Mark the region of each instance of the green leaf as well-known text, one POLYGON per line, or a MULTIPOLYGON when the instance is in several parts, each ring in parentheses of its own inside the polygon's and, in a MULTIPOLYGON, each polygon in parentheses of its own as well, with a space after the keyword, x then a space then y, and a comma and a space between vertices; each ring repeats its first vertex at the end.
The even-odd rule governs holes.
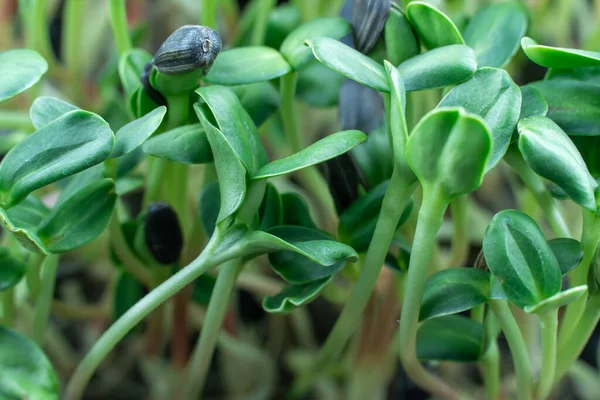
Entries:
POLYGON ((548 71, 545 77, 546 80, 565 79, 572 79, 586 82, 592 84, 596 85, 600 84, 600 67, 577 67, 573 68, 553 68, 548 71))
POLYGON ((221 203, 219 212, 216 223, 218 224, 236 212, 242 204, 246 191, 246 171, 241 161, 228 141, 223 133, 207 120, 203 110, 196 106, 196 111, 205 131, 213 153, 214 161, 220 185, 220 195, 221 203))
POLYGON ((486 121, 492 135, 492 150, 486 166, 486 172, 490 171, 502 158, 506 152, 510 143, 512 135, 520 115, 521 107, 521 93, 518 86, 513 82, 508 73, 504 70, 487 67, 478 70, 471 79, 453 88, 440 102, 439 107, 446 107, 459 106, 470 112, 480 116, 486 121))
POLYGON ((52 365, 41 349, 32 341, 14 330, 0 325, 0 398, 7 399, 50 400, 59 400, 59 383, 52 365))
POLYGON ((532 39, 528 37, 524 37, 521 41, 521 46, 527 57, 537 64, 549 68, 575 68, 600 66, 600 53, 597 52, 540 45, 532 39))
POLYGON ((389 92, 389 88, 385 71, 382 65, 344 44, 338 41, 328 38, 315 38, 306 41, 307 45, 311 47, 316 58, 327 67, 355 81, 382 92, 389 92))
POLYGON ((570 136, 570 138, 577 148, 585 162, 590 173, 596 179, 600 178, 600 136, 570 136))
POLYGON ((268 82, 261 82, 255 84, 240 86, 233 88, 243 107, 251 117, 255 125, 259 127, 273 115, 278 110, 280 103, 280 95, 276 88, 268 82))
POLYGON ((521 120, 518 125, 519 135, 519 148, 527 164, 538 174, 556 184, 578 204, 591 210, 596 211, 595 189, 598 185, 588 171, 585 163, 574 144, 558 125, 548 118, 539 116, 535 116, 521 120))
POLYGON ((30 229, 36 228, 49 213, 50 211, 39 198, 32 194, 25 198, 22 202, 6 211, 6 214, 15 225, 23 228, 30 229))
POLYGON ((600 134, 600 86, 574 79, 552 79, 533 83, 526 86, 536 88, 548 103, 548 107, 547 117, 551 119, 555 122, 569 135, 595 136, 600 134))
POLYGON ((530 313, 542 314, 550 310, 558 308, 562 306, 567 305, 575 301, 587 293, 587 285, 582 285, 580 286, 574 287, 560 292, 555 295, 543 300, 537 304, 532 306, 528 306, 523 309, 527 312, 530 313))
POLYGON ((521 39, 527 30, 528 22, 525 8, 518 2, 507 2, 490 5, 478 11, 471 19, 464 32, 464 39, 466 44, 475 50, 479 67, 491 67, 502 68, 507 65, 518 50, 521 39))
POLYGON ((271 228, 282 224, 283 221, 282 216, 282 203, 280 195, 274 185, 267 183, 267 184, 263 201, 259 209, 259 230, 265 231, 271 228))
POLYGON ((182 126, 154 136, 147 140, 142 146, 144 153, 157 157, 184 164, 204 164, 212 162, 213 158, 209 142, 201 123, 182 126))
POLYGON ((215 181, 216 182, 211 182, 204 185, 200 194, 198 204, 198 214, 201 219, 203 229, 207 236, 207 237, 211 237, 215 229, 217 221, 217 217, 219 214, 221 200, 220 193, 219 182, 215 181))
MULTIPOLYGON (((265 45, 272 48, 279 49, 287 36, 296 28, 301 24, 302 17, 299 9, 294 4, 288 3, 284 3, 274 8, 269 12, 265 37, 265 45)), ((246 39, 251 41, 251 36, 250 32, 246 32, 246 39)), ((243 47, 238 44, 233 47, 243 47)))
POLYGON ((145 183, 145 180, 143 176, 127 176, 118 179, 115 184, 115 191, 117 195, 121 197, 131 193, 143 187, 145 183))
POLYGON ((309 21, 301 25, 289 34, 280 47, 280 52, 294 70, 298 71, 308 63, 313 58, 311 50, 305 45, 305 41, 313 38, 326 37, 334 39, 339 39, 349 33, 351 29, 350 24, 344 19, 340 17, 326 17, 309 21))
POLYGON ((438 108, 425 116, 414 129, 408 141, 405 154, 408 163, 424 187, 438 186, 443 192, 449 198, 469 193, 479 187, 484 175, 484 171, 491 149, 491 136, 485 122, 478 116, 467 112, 460 108, 438 108))
POLYGON ((315 107, 329 107, 337 105, 339 101, 339 93, 345 77, 337 72, 327 67, 317 60, 313 59, 298 73, 298 77, 296 93, 297 98, 308 105, 315 107))
POLYGON ((407 92, 446 87, 454 85, 467 80, 472 77, 477 70, 477 60, 472 49, 463 45, 450 45, 448 46, 440 47, 420 55, 415 56, 403 62, 398 68, 404 80, 404 84, 407 92))
POLYGON ((533 219, 521 212, 514 210, 504 210, 494 216, 485 234, 483 242, 483 249, 488 267, 493 274, 501 280, 502 287, 508 299, 521 308, 535 305, 559 292, 561 287, 561 271, 555 256, 540 229, 533 219))
POLYGON ((423 361, 428 360, 450 361, 461 362, 475 362, 479 360, 482 355, 483 341, 483 326, 478 322, 462 316, 454 315, 443 316, 425 321, 419 328, 416 341, 417 353, 418 358, 423 361))
POLYGON ((600 244, 598 244, 588 270, 587 283, 588 288, 588 292, 590 296, 596 296, 600 291, 600 244))
POLYGON ((304 284, 296 285, 290 285, 286 287, 279 293, 277 295, 264 297, 262 305, 264 310, 270 313, 285 314, 292 312, 295 308, 303 306, 313 301, 321 291, 332 279, 332 276, 304 284))
POLYGON ((23 49, 15 49, 1 52, 0 53, 0 102, 11 98, 26 90, 36 84, 48 70, 48 65, 42 56, 33 50, 23 49))
POLYGON ((65 114, 71 111, 79 110, 79 108, 59 99, 51 97, 42 96, 35 99, 30 110, 30 118, 35 128, 38 129, 59 118, 65 114))
POLYGON ((241 47, 221 52, 217 57, 209 72, 203 80, 212 84, 229 86, 242 85, 266 81, 280 77, 290 72, 292 68, 284 58, 278 51, 268 47, 258 46, 254 47, 241 47))
POLYGON ((41 128, 21 142, 8 153, 0 165, 0 204, 4 207, 10 207, 15 205, 33 191, 63 178, 81 171, 105 160, 113 150, 114 136, 107 123, 96 115, 85 111, 71 111, 53 122, 41 128))
POLYGON ((580 242, 574 239, 568 238, 558 238, 547 241, 558 262, 561 271, 561 275, 565 275, 577 266, 583 258, 583 250, 580 242))
POLYGON ((522 101, 521 106, 520 119, 538 115, 541 116, 546 116, 548 109, 548 104, 544 98, 538 90, 533 87, 529 86, 521 87, 522 101))
POLYGON ((120 129, 115 135, 115 142, 113 151, 109 158, 115 158, 120 157, 134 150, 140 146, 158 129, 162 122, 167 110, 165 106, 160 106, 144 116, 131 122, 120 129))
POLYGON ((454 268, 441 271, 432 276, 427 280, 423 294, 419 318, 422 321, 430 318, 459 313, 470 309, 485 303, 490 299, 490 276, 489 272, 481 269, 469 268, 454 268))
MULTIPOLYGON (((340 215, 338 227, 338 235, 341 241, 349 245, 358 252, 362 252, 366 251, 372 239, 379 216, 384 196, 390 181, 385 181, 375 187, 356 201, 340 215)), ((408 218, 412 210, 413 205, 412 200, 404 210, 397 227, 398 228, 404 224, 408 218)))
POLYGON ((285 225, 294 225, 317 229, 316 225, 312 220, 308 206, 305 200, 299 195, 295 193, 284 193, 281 195, 282 209, 282 216, 283 218, 282 223, 285 225))
POLYGON ((149 53, 142 49, 136 48, 129 49, 122 54, 119 60, 118 70, 120 79, 126 94, 130 95, 140 88, 142 87, 141 77, 144 70, 144 66, 153 58, 149 53))
MULTIPOLYGON (((352 150, 351 154, 359 168, 363 172, 368 184, 373 187, 387 180, 391 177, 394 166, 394 156, 398 153, 394 153, 393 146, 390 146, 390 139, 387 130, 382 127, 369 133, 367 140, 352 150)), ((390 125, 392 129, 393 141, 395 145, 395 137, 399 134, 395 130, 399 130, 403 127, 393 121, 390 125)), ((398 104, 392 95, 392 103, 391 107, 396 108, 398 104)), ((391 116, 395 122, 399 115, 392 113, 391 116)), ((413 174, 407 165, 404 172, 413 174)), ((404 158, 404 153, 403 151, 397 159, 404 158)))
POLYGON ((2 224, 24 248, 34 253, 50 255, 50 251, 45 246, 35 232, 35 227, 22 226, 12 221, 6 210, 0 207, 0 221, 2 224))
POLYGON ((119 275, 115 287, 113 307, 114 320, 117 320, 139 301, 144 296, 144 289, 142 284, 132 276, 126 272, 122 271, 119 275))
POLYGON ((260 169, 253 177, 253 179, 262 179, 282 175, 308 167, 328 160, 345 153, 364 141, 367 137, 364 133, 354 130, 350 130, 332 134, 324 138, 296 153, 282 159, 271 162, 260 169))
MULTIPOLYGON (((197 92, 207 104, 214 117, 210 122, 216 121, 216 126, 223 134, 251 176, 261 167, 268 162, 266 152, 260 140, 258 131, 251 118, 241 104, 238 98, 230 89, 220 86, 210 86, 198 89, 197 92)), ((198 113, 199 106, 195 106, 196 112, 198 113)))
POLYGON ((429 49, 455 44, 464 44, 464 41, 459 31, 449 17, 433 6, 427 3, 416 1, 410 3, 405 10, 408 18, 423 44, 429 49))
POLYGON ((0 292, 7 290, 15 286, 22 278, 25 274, 26 270, 26 265, 20 260, 12 256, 7 248, 0 247, 0 292))
POLYGON ((100 236, 106 228, 115 206, 117 196, 114 192, 114 182, 108 178, 90 184, 77 192, 53 208, 51 212, 42 222, 37 230, 37 235, 52 253, 60 253, 72 250, 91 242, 100 236))
POLYGON ((392 3, 392 5, 388 19, 384 29, 387 58, 393 65, 397 65, 419 54, 420 52, 420 47, 418 39, 413 30, 405 14, 399 8, 396 3, 392 3))
POLYGON ((131 112, 137 119, 149 113, 156 108, 156 104, 148 95, 146 91, 143 87, 140 87, 130 95, 128 104, 131 112))

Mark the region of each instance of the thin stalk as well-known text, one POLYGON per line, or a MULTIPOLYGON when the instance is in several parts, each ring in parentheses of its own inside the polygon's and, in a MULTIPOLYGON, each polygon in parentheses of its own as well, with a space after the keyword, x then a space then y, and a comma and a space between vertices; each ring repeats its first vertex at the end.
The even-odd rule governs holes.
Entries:
MULTIPOLYGON (((295 95, 298 76, 297 72, 291 72, 281 77, 280 83, 281 103, 281 114, 285 133, 293 153, 298 152, 304 148, 304 144, 299 132, 297 116, 295 95)), ((298 177, 309 192, 312 198, 319 202, 326 217, 326 227, 332 227, 336 226, 337 214, 334 202, 326 182, 313 165, 298 171, 298 177)))
POLYGON ((540 207, 554 234, 558 237, 572 237, 567 224, 557 207, 551 195, 546 189, 542 180, 526 163, 520 154, 517 149, 509 148, 505 156, 505 160, 521 179, 526 187, 531 191, 540 207))
POLYGON ((466 260, 469 251, 468 224, 468 195, 464 195, 453 199, 450 204, 454 233, 452 237, 451 252, 448 267, 454 267, 463 266, 466 260))
POLYGON ((67 68, 68 84, 68 93, 70 98, 75 104, 79 104, 83 100, 82 96, 84 92, 82 89, 84 82, 81 58, 82 40, 83 36, 80 31, 84 25, 84 13, 86 2, 79 0, 66 0, 64 11, 64 29, 62 38, 62 46, 64 57, 64 62, 67 68))
POLYGON ((200 398, 214 351, 225 316, 226 315, 231 295, 234 288, 236 279, 243 265, 239 259, 228 261, 224 264, 219 272, 216 283, 211 296, 206 315, 199 339, 193 351, 191 360, 187 368, 185 380, 183 387, 183 399, 200 398))
POLYGON ((305 392, 333 360, 338 357, 360 324, 361 315, 367 304, 374 288, 402 213, 414 191, 414 183, 407 184, 405 179, 395 169, 385 194, 376 227, 366 255, 363 267, 348 299, 337 321, 320 351, 317 359, 311 367, 293 386, 292 393, 297 396, 305 392))
POLYGON ((115 252, 117 257, 122 263, 127 272, 148 286, 151 284, 151 273, 132 251, 129 246, 121 229, 116 210, 115 210, 109 224, 109 232, 111 244, 115 252))
POLYGON ((26 32, 26 43, 29 48, 37 51, 48 61, 51 70, 56 61, 52 48, 49 35, 48 12, 48 0, 33 0, 31 4, 31 14, 27 16, 28 26, 26 32))
POLYGON ((518 325, 510 309, 506 300, 490 300, 489 304, 500 325, 508 343, 513 359, 514 366, 517 383, 517 389, 516 398, 520 400, 527 400, 531 399, 532 387, 532 378, 531 365, 529 360, 527 347, 518 325))
POLYGON ((102 319, 106 320, 110 319, 112 315, 110 310, 106 307, 102 305, 71 304, 58 300, 53 300, 51 307, 52 314, 62 318, 77 320, 102 319))
POLYGON ((486 352, 481 362, 483 368, 484 374, 483 378, 485 387, 485 400, 498 400, 500 393, 500 356, 498 346, 495 339, 490 341, 486 352))
POLYGON ((114 39, 117 50, 120 58, 120 56, 132 47, 132 44, 129 32, 127 18, 125 0, 110 0, 110 17, 114 39))
POLYGON ((7 129, 23 130, 25 131, 32 132, 34 129, 28 113, 22 111, 0 110, 0 128, 7 129))
POLYGON ((558 308, 539 315, 541 327, 542 349, 542 367, 539 379, 536 398, 539 400, 544 400, 550 395, 553 386, 557 359, 557 348, 558 308))
POLYGON ((447 399, 458 399, 460 395, 438 377, 425 370, 417 358, 416 347, 416 341, 420 307, 424 288, 429 269, 429 263, 432 251, 436 240, 436 236, 442 223, 447 204, 444 199, 438 191, 424 188, 423 201, 419 213, 415 235, 412 248, 405 289, 400 322, 401 361, 409 377, 418 385, 435 396, 447 399))
POLYGON ((217 8, 218 2, 215 0, 203 0, 201 3, 201 7, 200 22, 202 25, 207 26, 211 28, 216 30, 218 29, 217 12, 217 8))
POLYGON ((258 0, 259 4, 253 29, 251 39, 251 46, 258 46, 263 45, 265 40, 268 20, 269 13, 273 9, 276 4, 276 0, 258 0))
POLYGON ((590 298, 580 319, 575 329, 563 346, 559 347, 555 377, 557 383, 568 369, 577 359, 583 350, 586 344, 589 340, 596 326, 600 320, 600 295, 595 295, 590 298))
POLYGON ((41 279, 40 275, 42 263, 44 262, 45 257, 40 254, 36 254, 32 253, 29 257, 29 261, 27 266, 26 277, 26 281, 29 293, 29 296, 33 299, 37 299, 41 288, 41 279))
POLYGON ((145 317, 179 291, 211 268, 237 256, 227 252, 215 253, 221 237, 217 230, 203 252, 192 262, 155 289, 149 293, 132 307, 111 326, 94 345, 78 366, 67 385, 65 395, 65 400, 76 400, 80 399, 87 384, 98 367, 121 339, 145 317))
MULTIPOLYGON (((590 266, 595 255, 596 249, 600 240, 600 218, 596 218, 594 212, 582 208, 583 216, 582 245, 584 254, 582 260, 578 266, 570 272, 569 276, 571 287, 586 284, 588 272, 590 266)), ((562 319, 559 334, 559 340, 558 345, 561 349, 566 342, 570 339, 576 326, 584 311, 587 300, 587 296, 583 296, 565 307, 565 313, 562 319)))
POLYGON ((40 294, 37 301, 31 335, 34 342, 41 346, 43 343, 45 331, 49 320, 52 302, 54 295, 55 282, 59 259, 59 255, 52 255, 47 257, 46 258, 42 266, 42 285, 40 294))
POLYGON ((0 322, 0 325, 13 326, 14 322, 15 305, 14 296, 14 288, 12 288, 0 293, 2 305, 2 318, 0 322))

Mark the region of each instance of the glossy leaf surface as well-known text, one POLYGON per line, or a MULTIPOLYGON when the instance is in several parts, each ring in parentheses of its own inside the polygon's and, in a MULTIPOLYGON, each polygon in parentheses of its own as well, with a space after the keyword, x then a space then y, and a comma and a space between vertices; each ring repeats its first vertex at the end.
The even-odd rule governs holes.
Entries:
POLYGON ((160 106, 144 116, 131 122, 120 129, 116 132, 114 148, 109 158, 115 158, 120 157, 134 150, 145 142, 160 126, 167 111, 166 107, 160 106))
POLYGON ((475 50, 479 67, 491 67, 502 68, 508 64, 519 48, 521 39, 526 32, 528 24, 526 10, 522 5, 516 2, 505 2, 491 5, 481 9, 470 20, 464 32, 464 39, 466 44, 475 50))
POLYGON ((420 48, 418 39, 411 26, 406 16, 395 3, 393 3, 390 12, 384 31, 387 55, 387 60, 396 66, 420 53, 420 48))
POLYGON ((0 247, 0 292, 7 290, 15 286, 23 277, 26 271, 26 265, 20 260, 11 255, 8 249, 4 247, 0 247))
POLYGON ((51 363, 41 349, 32 341, 14 330, 7 327, 1 326, 0 331, 0 375, 0 397, 7 399, 55 400, 59 398, 59 383, 51 363))
POLYGON ((486 67, 479 70, 467 81, 453 88, 442 100, 438 106, 442 107, 461 106, 468 112, 481 116, 486 122, 492 135, 492 150, 486 166, 486 172, 492 169, 502 158, 506 152, 510 143, 512 135, 520 115, 521 107, 521 93, 517 85, 513 82, 508 73, 504 70, 486 67))
POLYGON ((596 52, 576 49, 563 48, 540 45, 532 39, 528 37, 524 37, 521 41, 521 46, 527 57, 537 64, 549 68, 575 68, 600 66, 600 53, 596 52))
POLYGON ((270 183, 267 183, 264 197, 259 210, 259 230, 265 231, 269 229, 282 224, 283 220, 282 214, 283 208, 281 198, 275 186, 270 183))
POLYGON ((205 77, 204 80, 213 84, 230 86, 237 85, 242 85, 266 81, 277 78, 286 74, 291 71, 291 67, 281 54, 278 51, 268 47, 257 46, 255 47, 242 47, 224 51, 219 54, 209 72, 205 77))
POLYGON ((348 151, 364 141, 366 139, 366 135, 360 131, 353 130, 339 132, 328 136, 292 155, 282 159, 271 162, 260 169, 252 179, 261 179, 286 174, 331 159, 348 151))
POLYGON ((44 126, 24 140, 10 151, 0 165, 0 203, 5 207, 13 206, 23 199, 33 191, 58 180, 81 171, 105 160, 112 151, 114 140, 114 135, 107 123, 96 115, 85 111, 73 111, 68 113, 51 123, 44 126))
POLYGON ((63 115, 71 111, 79 110, 79 108, 71 104, 56 98, 43 96, 35 99, 30 109, 30 118, 35 128, 39 129, 45 125, 57 119, 63 115))
POLYGON ((11 98, 26 90, 31 87, 39 81, 48 69, 48 65, 45 59, 35 51, 27 49, 14 49, 0 52, 0 102, 11 98))
POLYGON ((594 193, 597 186, 596 182, 588 171, 585 163, 574 144, 558 125, 548 118, 539 116, 535 116, 521 120, 518 125, 519 135, 519 148, 527 164, 538 174, 556 184, 576 202, 582 206, 595 211, 597 207, 594 193))
POLYGON ((383 66, 366 56, 346 45, 338 41, 328 38, 316 38, 305 41, 311 48, 316 58, 326 66, 355 81, 382 92, 388 92, 389 90, 387 79, 383 66))
POLYGON ((550 310, 555 309, 569 304, 575 301, 587 293, 588 285, 581 285, 560 292, 555 295, 543 300, 536 305, 525 307, 524 310, 529 313, 542 314, 550 310))
POLYGON ((561 271, 561 275, 565 275, 579 264, 583 258, 583 250, 580 242, 574 239, 568 238, 558 238, 547 241, 558 262, 561 271))
POLYGON ((121 82, 125 91, 125 93, 130 94, 142 87, 141 77, 144 71, 144 67, 152 58, 152 56, 144 50, 137 48, 126 50, 121 57, 119 61, 118 71, 121 82))
POLYGON ((502 287, 508 299, 520 308, 531 307, 558 293, 561 287, 561 274, 560 267, 542 232, 533 219, 521 212, 513 210, 504 210, 494 216, 486 232, 483 242, 483 249, 488 267, 493 274, 501 280, 502 287))
POLYGON ((211 162, 213 159, 210 145, 202 124, 196 124, 182 126, 160 134, 150 138, 142 146, 144 153, 172 161, 185 164, 203 164, 211 162))
POLYGON ((417 33, 422 43, 429 49, 455 44, 464 44, 464 41, 459 31, 449 17, 430 4, 424 2, 416 1, 410 3, 406 9, 406 13, 413 27, 417 33))
POLYGON ((433 360, 463 362, 476 362, 481 356, 483 345, 483 326, 479 323, 466 317, 454 315, 443 316, 425 321, 419 328, 416 341, 417 351, 417 355, 420 360, 433 360))
POLYGON ((305 200, 299 195, 295 193, 283 193, 281 196, 283 219, 283 225, 296 225, 316 229, 317 227, 311 217, 309 208, 305 200))
POLYGON ((205 233, 208 237, 212 236, 216 226, 217 216, 219 215, 220 203, 220 191, 219 184, 216 180, 215 182, 209 182, 204 185, 200 194, 198 202, 198 214, 201 220, 203 229, 205 233))
POLYGON ((289 285, 276 295, 265 297, 262 304, 264 309, 270 313, 278 313, 285 314, 294 310, 295 308, 306 305, 315 299, 323 288, 331 281, 332 277, 327 277, 322 279, 304 284, 296 285, 289 285))

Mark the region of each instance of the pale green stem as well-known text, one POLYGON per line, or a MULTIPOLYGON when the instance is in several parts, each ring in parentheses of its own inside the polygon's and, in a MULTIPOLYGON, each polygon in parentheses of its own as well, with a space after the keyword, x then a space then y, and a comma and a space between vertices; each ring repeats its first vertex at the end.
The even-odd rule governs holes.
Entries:
POLYGON ((266 35, 268 19, 269 14, 276 4, 276 0, 259 0, 259 7, 254 24, 254 27, 252 32, 251 41, 251 46, 259 46, 263 45, 266 35))
POLYGON ((64 29, 62 39, 63 46, 64 62, 67 68, 68 80, 69 97, 75 104, 79 104, 83 99, 84 92, 82 88, 84 81, 81 58, 82 42, 82 30, 85 25, 85 16, 84 11, 86 6, 86 2, 79 0, 66 0, 64 11, 64 29))
POLYGON ((380 214, 378 218, 374 234, 365 257, 364 263, 351 294, 343 308, 341 313, 326 341, 320 351, 317 359, 310 369, 305 372, 294 385, 292 389, 294 395, 298 396, 307 391, 330 363, 338 357, 360 324, 362 314, 368 302, 377 280, 402 213, 414 191, 414 183, 407 184, 405 180, 395 169, 384 197, 380 214))
POLYGON ((557 339, 558 317, 558 307, 543 314, 539 315, 541 327, 542 349, 542 366, 537 389, 536 396, 537 400, 544 400, 550 395, 553 386, 557 359, 557 339))
POLYGON ((461 396, 438 377, 427 371, 421 364, 417 357, 416 348, 416 341, 421 301, 429 269, 429 263, 438 231, 441 226, 447 205, 445 198, 434 188, 424 188, 422 204, 419 213, 408 270, 400 323, 401 361, 409 377, 419 386, 433 395, 445 399, 457 399, 461 396))
POLYGON ((542 180, 526 163, 517 149, 509 148, 504 159, 517 174, 521 179, 526 187, 531 191, 540 207, 554 234, 558 237, 564 237, 569 238, 571 235, 567 224, 557 207, 551 195, 546 189, 542 180))
POLYGON ((151 275, 149 270, 138 258, 130 248, 121 229, 116 209, 109 223, 109 234, 112 247, 117 257, 121 262, 126 271, 140 281, 149 286, 151 282, 151 275))
POLYGON ((557 383, 560 379, 580 355, 593 332, 600 319, 600 295, 595 295, 590 298, 580 319, 575 329, 572 333, 567 341, 559 349, 557 360, 557 365, 555 377, 557 383))
POLYGON ((0 128, 5 129, 9 129, 22 130, 30 132, 35 129, 31 121, 28 113, 20 111, 4 110, 0 110, 0 128))
MULTIPOLYGON (((298 77, 297 72, 291 72, 280 78, 281 108, 281 115, 285 132, 293 153, 297 153, 304 148, 304 144, 298 128, 295 93, 298 77)), ((298 171, 298 177, 302 183, 315 200, 318 201, 326 217, 326 226, 334 226, 337 219, 337 214, 334 202, 327 183, 314 166, 310 166, 298 171)))
POLYGON ((498 400, 500 393, 500 356, 498 346, 495 338, 489 342, 488 348, 481 362, 483 368, 484 374, 483 378, 485 387, 485 400, 498 400))
POLYGON ((0 325, 13 326, 14 322, 15 303, 14 300, 14 288, 11 288, 0 293, 2 304, 2 320, 0 321, 0 325))
POLYGON ((27 266, 26 277, 26 281, 29 293, 29 296, 33 299, 37 299, 41 288, 41 279, 40 275, 42 263, 44 262, 45 256, 38 254, 31 253, 29 257, 29 261, 27 266))
POLYGON ((218 2, 217 0, 202 0, 201 4, 201 8, 200 21, 202 25, 207 26, 213 29, 217 30, 218 28, 217 10, 218 2))
POLYGON ((132 47, 132 44, 129 32, 126 10, 126 4, 125 0, 110 0, 110 17, 114 39, 117 50, 120 58, 120 56, 132 47))
MULTIPOLYGON (((600 219, 591 211, 582 208, 583 218, 582 245, 584 254, 581 262, 569 275, 571 287, 586 284, 589 267, 595 255, 597 246, 600 241, 600 219)), ((561 322, 558 345, 559 349, 570 339, 575 328, 584 311, 586 304, 587 296, 582 296, 567 306, 561 322)))
POLYGON ((42 285, 40 294, 38 297, 35 310, 35 315, 32 328, 32 340, 42 347, 43 344, 45 331, 49 320, 52 302, 54 295, 54 291, 56 279, 56 275, 59 261, 59 255, 51 255, 46 258, 42 266, 42 285))
POLYGON ((214 351, 225 316, 226 315, 231 295, 234 288, 236 279, 244 264, 238 259, 227 262, 224 264, 219 272, 215 286, 213 290, 199 339, 193 351, 191 359, 186 371, 186 376, 183 388, 183 399, 189 399, 200 398, 208 372, 214 351))
POLYGON ((517 391, 515 398, 522 400, 527 400, 531 399, 532 387, 532 378, 531 365, 529 360, 527 347, 518 325, 510 309, 506 300, 490 300, 489 304, 501 327, 509 346, 512 355, 517 383, 517 391))
POLYGON ((139 301, 114 323, 95 344, 78 366, 67 385, 65 395, 65 400, 79 400, 82 396, 87 383, 104 359, 124 336, 145 317, 175 294, 214 266, 238 256, 234 253, 223 252, 215 253, 221 237, 217 230, 213 236, 200 256, 178 272, 139 301))
POLYGON ((450 204, 454 231, 452 238, 450 258, 448 264, 450 268, 463 266, 469 253, 468 222, 468 195, 464 195, 453 199, 450 204))
POLYGON ((47 61, 51 68, 56 62, 52 48, 49 35, 48 12, 48 0, 32 0, 31 5, 31 14, 26 17, 28 22, 26 42, 28 47, 39 52, 47 61))

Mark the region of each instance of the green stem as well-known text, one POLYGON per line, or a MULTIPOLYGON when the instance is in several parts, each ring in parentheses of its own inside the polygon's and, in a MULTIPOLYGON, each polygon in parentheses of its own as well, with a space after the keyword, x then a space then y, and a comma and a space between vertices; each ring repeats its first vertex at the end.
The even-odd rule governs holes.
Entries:
POLYGON ((138 258, 130 248, 121 229, 116 210, 115 210, 109 224, 109 234, 112 247, 117 257, 121 262, 126 270, 133 276, 140 281, 149 286, 151 282, 151 275, 148 269, 138 258))
POLYGON ((209 27, 216 30, 218 29, 217 14, 217 0, 203 0, 201 3, 200 23, 205 26, 209 27))
POLYGON ((46 257, 42 266, 42 285, 40 294, 37 301, 32 329, 32 340, 41 346, 43 343, 45 331, 47 326, 50 314, 52 302, 54 295, 55 282, 59 259, 59 255, 53 255, 46 257))
MULTIPOLYGON (((280 78, 281 106, 281 114, 285 133, 293 153, 298 152, 304 148, 304 144, 298 128, 295 93, 298 77, 297 72, 291 72, 280 78)), ((311 166, 298 171, 298 177, 303 184, 314 199, 319 202, 326 217, 326 226, 334 226, 337 219, 337 214, 334 202, 325 179, 322 177, 314 166, 311 166)))
POLYGON ((269 13, 274 7, 277 1, 273 0, 258 0, 259 4, 253 29, 251 39, 251 46, 259 46, 263 45, 265 40, 268 20, 269 13))
POLYGON ((485 400, 496 400, 499 398, 500 390, 500 358, 498 346, 495 337, 489 344, 486 352, 481 361, 484 373, 483 379, 485 386, 485 400))
POLYGON ((20 111, 0 110, 0 128, 7 129, 23 130, 30 132, 34 130, 33 126, 28 113, 20 111))
POLYGON ((82 99, 83 92, 82 87, 83 83, 83 75, 81 59, 82 41, 83 36, 81 31, 84 24, 84 13, 86 2, 78 0, 66 0, 64 11, 64 21, 63 42, 64 61, 67 68, 68 78, 69 97, 75 104, 79 104, 82 99))
MULTIPOLYGON (((581 262, 569 275, 571 287, 586 284, 589 267, 595 255, 597 246, 600 241, 600 218, 596 218, 594 212, 582 208, 583 217, 582 244, 584 254, 581 262)), ((559 343, 558 341, 559 350, 570 339, 575 328, 584 311, 586 304, 587 296, 583 296, 566 306, 564 317, 562 319, 559 334, 559 343)))
POLYGON ((243 265, 240 259, 235 259, 224 264, 219 272, 216 283, 211 296, 207 311, 206 317, 202 328, 200 337, 193 351, 191 360, 187 369, 186 376, 183 388, 183 398, 187 399, 200 398, 214 351, 225 316, 227 312, 229 301, 234 288, 236 279, 243 265))
POLYGON ((453 199, 450 204, 453 222, 454 234, 452 238, 450 259, 449 260, 448 267, 458 267, 465 263, 469 251, 468 226, 468 195, 464 195, 453 199))
POLYGON ((505 156, 505 160, 521 179, 526 187, 531 191, 544 214, 554 234, 558 237, 571 237, 568 226, 550 194, 546 189, 542 180, 526 163, 519 152, 517 148, 509 148, 505 156))
POLYGON ((110 17, 114 39, 117 50, 120 58, 123 54, 132 47, 132 44, 129 32, 126 11, 126 7, 125 0, 110 0, 110 17))
POLYGON ((517 389, 516 398, 520 400, 528 400, 531 398, 532 386, 532 377, 530 361, 529 360, 527 347, 518 325, 510 309, 506 300, 490 300, 489 304, 500 325, 508 343, 513 359, 514 368, 517 381, 517 389))
POLYGON ((175 294, 214 266, 238 256, 234 253, 225 252, 215 253, 221 238, 220 232, 216 231, 204 250, 197 258, 139 301, 114 323, 95 344, 78 366, 67 385, 65 400, 77 400, 82 398, 83 392, 89 380, 103 360, 123 337, 145 317, 175 294))
POLYGON ((32 253, 29 257, 29 261, 27 266, 26 277, 26 281, 29 293, 29 296, 33 299, 37 299, 41 288, 41 279, 40 275, 42 263, 44 262, 45 257, 40 254, 36 254, 32 253))
POLYGON ((12 288, 0 293, 2 304, 2 320, 0 321, 0 325, 13 326, 14 322, 14 313, 15 309, 14 294, 14 288, 12 288))
POLYGON ((541 327, 542 351, 542 367, 538 385, 536 398, 539 400, 544 400, 550 395, 553 386, 557 359, 557 339, 558 317, 558 308, 555 308, 550 311, 539 315, 541 327))
POLYGON ((600 319, 600 295, 595 295, 590 298, 580 319, 575 329, 563 346, 559 347, 555 377, 557 383, 573 363, 574 363, 581 353, 586 344, 589 340, 600 319))
POLYGON ((48 15, 48 4, 47 0, 33 0, 31 6, 31 15, 27 16, 29 24, 28 24, 26 41, 28 47, 39 52, 47 61, 51 68, 56 62, 54 54, 52 50, 49 34, 48 15))
POLYGON ((419 213, 411 254, 406 283, 405 293, 402 307, 400 325, 401 361, 409 377, 419 386, 437 397, 448 399, 458 399, 459 395, 450 387, 438 377, 425 370, 417 358, 416 347, 416 341, 420 307, 424 288, 429 269, 429 263, 435 242, 437 233, 442 223, 444 214, 447 207, 447 203, 443 195, 436 189, 424 188, 422 204, 419 213))
POLYGON ((415 187, 414 183, 407 184, 405 179, 395 169, 385 194, 376 227, 366 255, 363 267, 348 299, 340 315, 322 348, 316 361, 311 367, 294 385, 292 389, 293 394, 297 396, 308 390, 313 383, 333 360, 340 354, 359 325, 361 320, 361 315, 367 304, 374 288, 402 213, 411 197, 415 187))

